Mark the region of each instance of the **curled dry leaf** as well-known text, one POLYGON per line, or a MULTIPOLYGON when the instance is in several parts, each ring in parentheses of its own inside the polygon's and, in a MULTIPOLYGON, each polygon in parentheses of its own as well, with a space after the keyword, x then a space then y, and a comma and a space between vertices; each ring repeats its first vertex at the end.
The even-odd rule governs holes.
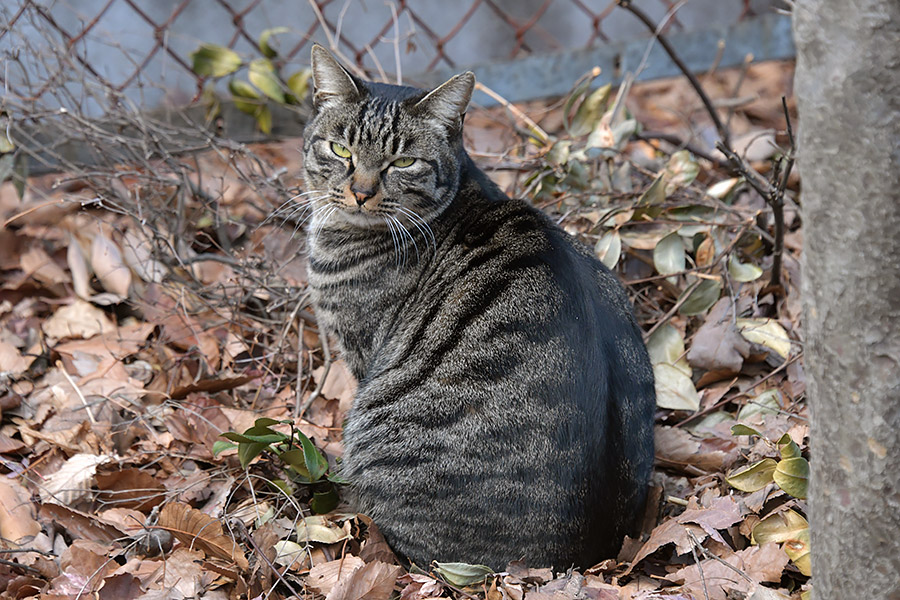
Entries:
POLYGON ((349 520, 342 526, 321 515, 313 515, 298 522, 296 530, 296 540, 303 545, 312 542, 328 544, 334 543, 351 538, 349 520))
POLYGON ((158 526, 172 533, 177 539, 190 548, 202 550, 208 556, 232 561, 244 570, 249 569, 249 563, 235 540, 229 536, 224 535, 221 523, 202 512, 180 502, 172 502, 163 507, 159 515, 158 526))
POLYGON ((790 355, 791 347, 790 337, 778 321, 766 318, 742 318, 737 320, 737 326, 744 338, 753 343, 759 344, 773 351, 783 359, 787 359, 790 355))
POLYGON ((119 246, 100 231, 94 237, 91 248, 91 265, 101 284, 106 291, 127 299, 132 277, 131 272, 123 260, 119 246))

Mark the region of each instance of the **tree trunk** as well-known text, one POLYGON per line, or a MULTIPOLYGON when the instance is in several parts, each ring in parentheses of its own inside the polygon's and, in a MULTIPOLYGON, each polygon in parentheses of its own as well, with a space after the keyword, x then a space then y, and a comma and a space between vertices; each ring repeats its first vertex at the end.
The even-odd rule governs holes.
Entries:
POLYGON ((856 0, 852 1, 798 0, 794 12, 794 34, 798 52, 795 85, 799 114, 799 166, 802 177, 804 252, 805 354, 812 425, 811 434, 812 469, 810 511, 814 598, 900 599, 900 2, 896 0, 856 0))

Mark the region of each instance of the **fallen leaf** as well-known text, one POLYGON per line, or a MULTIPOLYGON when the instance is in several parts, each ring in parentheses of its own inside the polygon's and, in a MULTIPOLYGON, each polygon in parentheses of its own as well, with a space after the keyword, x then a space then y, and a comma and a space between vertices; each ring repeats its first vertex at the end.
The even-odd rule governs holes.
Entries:
POLYGON ((147 511, 163 502, 165 498, 166 488, 162 485, 150 474, 135 468, 129 468, 110 472, 100 473, 95 476, 96 485, 100 492, 97 499, 110 506, 135 509, 141 511, 147 511))
POLYGON ((173 534, 177 539, 190 548, 196 548, 213 557, 232 561, 244 570, 249 569, 249 563, 235 540, 229 536, 224 535, 221 522, 185 504, 178 502, 171 502, 163 507, 160 512, 157 525, 173 534))
POLYGON ((310 571, 307 582, 310 588, 321 594, 326 595, 331 591, 341 578, 349 576, 352 572, 361 567, 365 564, 363 560, 355 556, 348 555, 338 559, 314 566, 310 571))
POLYGON ((657 407, 675 410, 697 411, 700 404, 700 397, 690 377, 682 369, 664 362, 653 366, 657 400, 657 407))
POLYGON ((743 318, 737 320, 737 326, 744 338, 753 343, 759 344, 771 350, 785 360, 789 357, 791 349, 791 342, 789 336, 780 323, 773 319, 763 318, 743 318))
POLYGON ((365 564, 351 572, 349 576, 344 576, 339 579, 336 584, 326 596, 326 600, 386 600, 391 596, 395 584, 401 570, 400 566, 390 565, 377 561, 365 564))
POLYGON ((334 543, 351 538, 349 522, 344 526, 339 525, 326 517, 321 515, 314 515, 305 518, 298 522, 295 532, 295 539, 302 544, 307 544, 311 542, 329 544, 334 543))
POLYGON ((73 538, 82 539, 105 543, 110 543, 128 535, 126 530, 121 529, 89 514, 59 504, 47 503, 41 506, 39 515, 44 519, 51 520, 66 530, 73 538))
POLYGON ((132 278, 130 269, 124 263, 120 249, 115 243, 100 231, 94 237, 91 247, 91 267, 105 290, 127 299, 132 278))
POLYGON ((763 488, 773 481, 773 476, 777 464, 775 460, 770 458, 765 458, 737 469, 725 478, 727 483, 738 490, 746 492, 755 492, 763 488))
POLYGON ((767 544, 762 546, 754 546, 720 558, 733 569, 713 559, 706 559, 697 564, 688 566, 666 576, 664 578, 681 585, 683 589, 696 598, 704 598, 707 592, 710 600, 727 600, 728 590, 735 590, 745 594, 758 582, 779 582, 789 557, 775 544, 767 544), (736 569, 748 577, 750 582, 734 570, 736 569), (716 582, 712 586, 708 582, 716 582))
POLYGON ((723 370, 733 374, 741 371, 744 359, 749 355, 750 345, 741 335, 733 319, 732 302, 730 298, 721 298, 713 306, 702 325, 693 336, 687 358, 691 365, 705 370, 723 370))
POLYGON ((41 526, 35 519, 35 508, 31 500, 31 493, 14 479, 0 478, 0 538, 21 545, 41 531, 41 526))
POLYGON ((61 339, 69 337, 78 338, 89 338, 95 335, 115 331, 115 326, 102 310, 78 298, 72 304, 61 307, 48 319, 43 323, 42 328, 47 336, 56 339, 61 339))
POLYGON ((39 494, 42 502, 46 503, 51 502, 69 506, 89 495, 95 473, 98 466, 112 460, 112 456, 107 455, 75 454, 66 461, 60 469, 45 479, 39 488, 39 494))

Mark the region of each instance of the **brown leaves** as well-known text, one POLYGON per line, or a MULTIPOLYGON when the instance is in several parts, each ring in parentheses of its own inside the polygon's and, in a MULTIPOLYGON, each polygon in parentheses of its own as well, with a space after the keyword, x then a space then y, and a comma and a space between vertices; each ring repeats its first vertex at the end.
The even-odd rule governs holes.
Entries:
POLYGON ((224 534, 221 523, 205 514, 185 504, 177 502, 173 502, 166 505, 160 512, 158 526, 172 533, 177 539, 190 548, 195 548, 201 550, 208 556, 233 562, 244 570, 249 569, 249 564, 241 548, 233 538, 224 534))

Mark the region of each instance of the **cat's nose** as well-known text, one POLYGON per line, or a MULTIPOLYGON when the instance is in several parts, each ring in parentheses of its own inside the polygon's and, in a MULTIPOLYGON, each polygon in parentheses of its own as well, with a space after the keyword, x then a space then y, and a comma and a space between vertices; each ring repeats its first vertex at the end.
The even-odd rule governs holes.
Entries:
POLYGON ((376 189, 353 184, 350 189, 356 200, 358 206, 362 206, 376 194, 376 189))

